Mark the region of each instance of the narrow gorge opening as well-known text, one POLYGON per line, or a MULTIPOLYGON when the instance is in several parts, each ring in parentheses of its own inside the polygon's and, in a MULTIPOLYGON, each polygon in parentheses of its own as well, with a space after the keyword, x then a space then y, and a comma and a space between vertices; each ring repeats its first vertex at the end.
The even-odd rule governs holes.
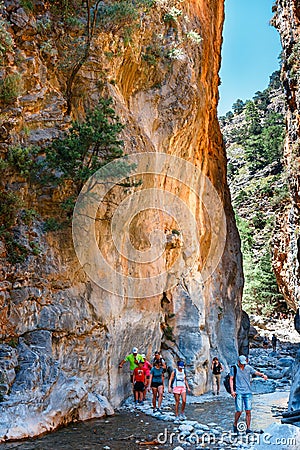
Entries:
POLYGON ((292 312, 279 289, 273 267, 276 263, 276 250, 277 246, 275 233, 278 217, 289 197, 286 179, 286 172, 283 165, 283 150, 286 133, 285 126, 286 104, 285 95, 280 77, 280 55, 282 50, 278 31, 271 26, 272 16, 275 11, 274 2, 257 0, 250 3, 235 0, 226 0, 225 7, 224 39, 222 54, 219 118, 228 157, 228 180, 238 228, 242 243, 243 262, 245 282, 243 296, 243 308, 247 313, 267 317, 292 316, 292 312))

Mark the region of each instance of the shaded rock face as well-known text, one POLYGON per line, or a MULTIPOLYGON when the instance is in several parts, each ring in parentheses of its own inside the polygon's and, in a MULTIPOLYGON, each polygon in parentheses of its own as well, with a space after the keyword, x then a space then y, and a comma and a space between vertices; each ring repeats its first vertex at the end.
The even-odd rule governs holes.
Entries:
MULTIPOLYGON (((287 135, 284 152, 286 168, 289 175, 288 179, 291 197, 291 203, 284 215, 278 219, 278 234, 274 242, 274 253, 276 260, 274 267, 279 284, 286 300, 293 309, 299 311, 300 301, 299 269, 300 265, 299 252, 299 214, 300 202, 299 193, 300 184, 299 171, 300 155, 299 151, 300 133, 299 120, 300 98, 299 58, 300 54, 300 15, 299 0, 277 0, 276 5, 276 10, 273 22, 280 32, 283 49, 282 79, 285 90, 288 108, 287 115, 287 135)), ((300 409, 300 382, 299 378, 300 364, 298 356, 294 369, 294 378, 289 401, 289 409, 300 409)))
POLYGON ((273 242, 274 262, 274 268, 278 282, 288 304, 296 311, 299 306, 300 297, 299 278, 300 273, 299 248, 299 154, 299 109, 300 105, 299 82, 299 57, 300 53, 299 28, 300 19, 299 4, 297 0, 282 1, 278 0, 274 8, 275 12, 273 23, 280 33, 283 49, 282 81, 285 91, 287 106, 287 136, 284 149, 284 161, 288 175, 288 180, 291 198, 291 204, 279 218, 277 222, 278 231, 273 242))
POLYGON ((244 311, 242 311, 242 314, 240 327, 238 336, 239 348, 239 354, 242 355, 246 355, 246 357, 249 353, 249 344, 250 320, 248 314, 244 311))
MULTIPOLYGON (((43 232, 43 221, 57 211, 65 192, 56 189, 34 188, 16 173, 8 173, 2 184, 21 195, 26 206, 37 210, 39 215, 31 225, 16 223, 13 229, 14 235, 26 245, 33 239, 40 250, 38 255, 30 254, 23 263, 12 264, 7 261, 8 250, 3 242, 1 249, 1 264, 2 339, 14 338, 16 350, 3 346, 1 353, 8 361, 4 381, 0 431, 1 439, 22 438, 39 434, 69 422, 109 414, 131 390, 128 370, 118 370, 118 363, 135 345, 150 358, 161 345, 170 365, 179 357, 185 358, 189 378, 197 395, 208 389, 210 358, 216 355, 226 364, 234 363, 237 353, 237 335, 240 323, 242 278, 240 244, 232 212, 226 180, 226 161, 216 114, 218 79, 224 2, 212 0, 178 2, 157 2, 149 11, 140 13, 140 25, 126 46, 120 33, 97 29, 92 41, 89 57, 78 73, 73 84, 72 108, 73 117, 82 117, 87 108, 95 106, 102 94, 111 96, 116 110, 125 126, 123 136, 126 153, 163 152, 183 158, 196 166, 209 179, 219 196, 226 219, 224 250, 216 268, 206 280, 201 279, 201 270, 212 243, 217 246, 220 236, 213 236, 210 221, 200 201, 173 182, 168 183, 193 212, 198 227, 201 253, 192 269, 187 265, 189 249, 178 253, 178 238, 168 238, 164 258, 160 263, 163 268, 178 257, 179 263, 173 273, 176 281, 170 289, 145 299, 107 292, 89 279, 75 255, 70 229, 47 233, 43 232), (159 57, 155 65, 147 63, 147 49, 158 45, 170 56, 159 57), (182 18, 167 24, 164 18, 170 6, 181 9, 182 18), (202 40, 195 44, 187 39, 188 30, 197 30, 202 40), (182 41, 181 53, 173 53, 182 41)), ((22 82, 22 89, 11 103, 6 105, 2 125, 1 155, 5 158, 8 146, 20 144, 44 146, 70 125, 70 117, 66 115, 67 103, 65 96, 67 76, 60 64, 64 49, 55 43, 60 30, 57 22, 55 31, 48 24, 54 18, 43 2, 33 2, 37 13, 25 12, 17 1, 6 1, 4 11, 7 31, 14 39, 14 47, 8 51, 5 74, 19 72, 22 82)), ((161 215, 153 216, 143 212, 130 228, 133 241, 140 249, 156 222, 162 230, 174 228, 174 221, 161 215)), ((127 274, 131 265, 116 253, 108 233, 108 225, 101 221, 97 226, 99 244, 115 269, 127 274)), ((146 277, 161 266, 136 268, 135 276, 146 277)), ((205 193, 205 187, 199 183, 198 190, 205 193)), ((156 185, 152 178, 147 186, 156 185)))

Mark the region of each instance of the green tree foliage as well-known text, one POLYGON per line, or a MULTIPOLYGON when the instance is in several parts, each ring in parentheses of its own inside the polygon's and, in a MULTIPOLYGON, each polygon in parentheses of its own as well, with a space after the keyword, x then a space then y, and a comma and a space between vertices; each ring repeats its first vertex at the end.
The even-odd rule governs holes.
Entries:
POLYGON ((230 112, 227 112, 225 116, 228 121, 231 121, 233 119, 234 115, 232 111, 228 111, 230 112))
POLYGON ((0 80, 0 101, 7 103, 11 103, 15 101, 16 100, 18 96, 20 96, 23 90, 23 84, 21 76, 18 72, 13 74, 8 74, 1 79, 0 80))
POLYGON ((0 231, 9 228, 14 225, 17 215, 19 210, 22 205, 22 202, 19 196, 15 192, 7 190, 2 190, 0 193, 0 231))
POLYGON ((245 104, 244 103, 241 99, 237 99, 235 103, 233 103, 232 108, 235 114, 240 114, 244 109, 245 104))
POLYGON ((244 135, 239 137, 245 150, 245 155, 249 165, 250 170, 253 172, 264 167, 273 162, 280 162, 282 157, 283 149, 283 144, 285 132, 284 120, 282 115, 274 112, 269 112, 263 120, 261 117, 259 111, 254 102, 249 102, 246 107, 246 119, 247 127, 244 135))
POLYGON ((262 254, 258 258, 254 251, 255 244, 254 231, 256 228, 261 229, 264 225, 262 222, 262 216, 259 211, 252 220, 248 220, 236 215, 236 221, 240 236, 241 237, 245 283, 243 295, 243 306, 246 312, 260 314, 268 316, 272 314, 284 300, 282 295, 279 291, 274 273, 271 264, 271 255, 268 243, 265 247, 262 254))
POLYGON ((247 126, 247 132, 248 136, 258 135, 261 133, 262 129, 260 119, 260 115, 258 109, 253 101, 249 101, 246 105, 245 110, 245 115, 247 126))
POLYGON ((282 295, 279 291, 274 273, 272 269, 270 252, 266 251, 261 257, 259 261, 255 263, 249 254, 245 255, 244 260, 245 284, 244 294, 243 298, 246 312, 255 312, 263 315, 270 316, 274 310, 278 309, 280 305, 284 300, 282 295))
POLYGON ((265 111, 270 103, 270 101, 269 94, 267 90, 262 91, 264 92, 258 91, 256 92, 254 98, 253 97, 254 102, 257 107, 258 108, 264 111, 265 111))
POLYGON ((222 121, 226 135, 226 142, 229 157, 228 166, 228 177, 232 193, 233 205, 236 211, 236 221, 241 240, 243 259, 243 266, 245 281, 243 297, 243 307, 249 313, 255 313, 269 315, 286 305, 283 298, 279 291, 271 263, 272 258, 270 245, 276 214, 285 207, 289 195, 281 161, 283 153, 283 144, 285 133, 284 117, 271 109, 275 99, 276 110, 282 103, 280 89, 280 80, 279 71, 270 76, 270 83, 267 89, 256 92, 254 99, 245 101, 242 111, 240 99, 235 104, 235 116, 229 120, 225 117, 222 121))
MULTIPOLYGON (((71 213, 77 197, 85 182, 96 172, 110 162, 123 156, 123 141, 118 138, 124 127, 112 107, 112 98, 106 99, 102 98, 95 109, 87 112, 85 120, 73 122, 69 130, 63 135, 55 140, 46 148, 14 146, 8 150, 8 165, 29 181, 35 188, 46 185, 50 188, 60 185, 66 186, 69 193, 61 204, 60 214, 64 211, 68 218, 71 213)), ((114 165, 114 175, 110 172, 106 175, 126 178, 132 169, 132 165, 127 164, 122 157, 119 163, 114 165)), ((123 186, 132 186, 137 184, 124 181, 123 186)))
POLYGON ((279 70, 274 72, 273 72, 271 76, 270 77, 269 85, 267 89, 270 91, 271 90, 280 89, 281 87, 280 72, 279 70))
POLYGON ((123 142, 117 137, 124 127, 120 122, 114 110, 111 106, 112 99, 102 99, 96 109, 87 113, 85 121, 81 122, 75 120, 64 138, 54 140, 51 145, 46 150, 46 167, 54 172, 57 182, 71 181, 76 187, 76 192, 79 193, 82 187, 89 177, 102 167, 117 158, 123 156, 123 142))

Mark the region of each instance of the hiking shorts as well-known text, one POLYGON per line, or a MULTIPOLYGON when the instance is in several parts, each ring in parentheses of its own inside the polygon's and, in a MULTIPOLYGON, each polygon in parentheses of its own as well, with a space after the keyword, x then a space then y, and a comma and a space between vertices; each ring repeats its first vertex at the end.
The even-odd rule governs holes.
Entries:
POLYGON ((185 392, 186 392, 186 387, 184 386, 177 386, 173 388, 173 394, 181 394, 185 392))
POLYGON ((160 382, 154 382, 152 381, 151 387, 153 388, 157 388, 156 389, 161 386, 164 385, 160 382))
POLYGON ((136 381, 134 385, 134 391, 141 392, 143 392, 145 388, 145 386, 143 382, 137 381, 136 381))
POLYGON ((246 410, 251 410, 252 408, 252 393, 248 393, 246 394, 237 394, 235 398, 235 407, 237 412, 242 412, 244 408, 246 410))

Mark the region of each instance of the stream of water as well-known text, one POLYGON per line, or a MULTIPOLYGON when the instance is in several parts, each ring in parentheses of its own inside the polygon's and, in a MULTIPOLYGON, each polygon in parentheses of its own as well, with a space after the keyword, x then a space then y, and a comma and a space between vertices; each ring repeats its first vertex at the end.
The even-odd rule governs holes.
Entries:
MULTIPOLYGON (((3 450, 13 449, 24 450, 110 450, 117 450, 126 449, 130 450, 173 449, 180 444, 174 440, 170 444, 170 434, 176 426, 173 422, 167 422, 146 414, 141 410, 129 411, 121 409, 114 416, 107 418, 87 421, 73 424, 41 437, 20 442, 10 442, 1 446, 3 450), (143 441, 149 442, 157 440, 159 433, 163 433, 160 438, 162 442, 167 435, 169 441, 165 443, 142 445, 143 441)), ((198 403, 187 404, 186 413, 188 419, 195 420, 212 428, 218 428, 231 431, 234 413, 234 403, 230 396, 225 393, 218 397, 207 394, 198 398, 198 403)), ((280 412, 287 407, 289 393, 284 391, 277 391, 270 394, 260 394, 254 395, 253 400, 252 429, 257 430, 264 429, 273 422, 280 422, 280 412)), ((222 448, 234 448, 233 446, 223 444, 222 448)), ((187 449, 201 448, 192 444, 187 449)), ((220 446, 210 446, 206 448, 221 448, 220 446)), ((150 395, 148 402, 150 404, 150 395)))

